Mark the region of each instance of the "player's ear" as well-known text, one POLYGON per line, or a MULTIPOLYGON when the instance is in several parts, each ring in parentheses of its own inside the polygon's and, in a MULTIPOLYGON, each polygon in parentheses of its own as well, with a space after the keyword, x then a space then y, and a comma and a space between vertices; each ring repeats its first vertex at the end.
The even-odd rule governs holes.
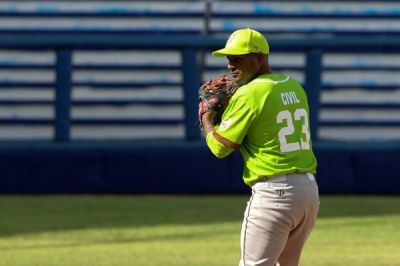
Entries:
POLYGON ((262 53, 258 53, 257 56, 258 56, 258 60, 262 61, 266 61, 267 59, 267 55, 262 53))
POLYGON ((266 64, 268 59, 267 55, 266 55, 262 53, 257 53, 257 61, 259 65, 264 65, 266 64))

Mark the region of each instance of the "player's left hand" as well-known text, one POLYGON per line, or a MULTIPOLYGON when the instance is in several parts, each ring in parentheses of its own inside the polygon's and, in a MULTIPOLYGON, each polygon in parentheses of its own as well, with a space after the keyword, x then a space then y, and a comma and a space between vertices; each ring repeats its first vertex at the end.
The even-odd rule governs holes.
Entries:
POLYGON ((215 112, 214 120, 214 124, 220 123, 222 115, 228 104, 230 99, 237 90, 238 86, 225 75, 218 78, 204 83, 199 89, 199 113, 198 111, 200 126, 202 126, 202 122, 201 119, 203 114, 207 112, 215 112))

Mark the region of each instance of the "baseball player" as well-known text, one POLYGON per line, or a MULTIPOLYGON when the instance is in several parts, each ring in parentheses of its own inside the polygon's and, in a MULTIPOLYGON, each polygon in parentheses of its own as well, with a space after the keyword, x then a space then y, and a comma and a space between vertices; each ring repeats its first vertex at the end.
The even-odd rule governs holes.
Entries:
POLYGON ((269 44, 261 33, 248 28, 237 30, 231 34, 224 48, 211 53, 216 57, 226 57, 228 61, 227 67, 235 83, 240 85, 232 97, 223 113, 220 124, 215 123, 216 110, 204 104, 199 103, 199 117, 206 139, 207 145, 215 156, 222 158, 239 149, 244 160, 243 180, 252 190, 252 195, 247 204, 241 231, 241 266, 270 266, 274 265, 289 266, 298 265, 304 244, 314 226, 319 208, 318 188, 314 176, 317 164, 312 148, 309 121, 309 108, 306 93, 300 84, 292 78, 283 74, 272 72, 268 62, 269 44))

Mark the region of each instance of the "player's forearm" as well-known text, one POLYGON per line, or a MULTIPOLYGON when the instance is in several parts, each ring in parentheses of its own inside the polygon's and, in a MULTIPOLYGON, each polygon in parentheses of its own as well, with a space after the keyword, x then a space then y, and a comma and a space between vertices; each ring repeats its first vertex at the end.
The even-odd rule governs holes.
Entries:
POLYGON ((202 125, 205 136, 206 135, 210 132, 214 131, 215 130, 215 126, 213 122, 214 120, 215 113, 213 112, 207 112, 203 114, 201 118, 202 121, 202 125))

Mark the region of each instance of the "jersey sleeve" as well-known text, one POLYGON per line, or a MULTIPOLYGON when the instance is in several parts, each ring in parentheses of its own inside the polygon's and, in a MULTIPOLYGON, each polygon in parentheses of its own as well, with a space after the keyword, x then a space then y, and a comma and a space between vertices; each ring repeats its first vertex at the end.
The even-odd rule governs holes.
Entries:
POLYGON ((223 158, 227 156, 233 152, 235 150, 234 149, 224 145, 220 142, 213 136, 213 132, 209 132, 206 137, 206 141, 207 145, 213 154, 218 158, 223 158))
POLYGON ((222 117, 222 120, 220 124, 216 126, 215 131, 220 135, 226 139, 232 142, 240 145, 247 133, 255 118, 255 114, 250 101, 247 98, 245 94, 242 94, 237 97, 233 97, 230 101, 222 117))

